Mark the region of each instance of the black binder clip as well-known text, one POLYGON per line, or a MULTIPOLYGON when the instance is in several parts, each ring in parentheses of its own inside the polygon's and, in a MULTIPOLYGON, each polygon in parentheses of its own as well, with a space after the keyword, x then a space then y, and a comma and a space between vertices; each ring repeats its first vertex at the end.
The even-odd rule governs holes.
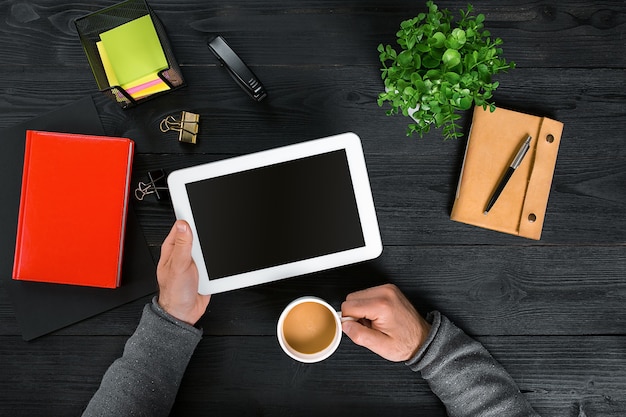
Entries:
POLYGON ((135 190, 135 197, 142 202, 146 195, 155 194, 158 201, 167 196, 168 190, 166 179, 166 172, 162 169, 148 171, 149 182, 139 182, 138 186, 135 190))
POLYGON ((160 130, 164 133, 171 131, 179 131, 178 141, 181 142, 196 144, 199 127, 199 115, 191 112, 183 111, 182 112, 179 120, 171 115, 163 119, 160 124, 160 130))
POLYGON ((267 95, 263 85, 258 78, 236 53, 232 49, 221 36, 218 35, 207 43, 209 48, 227 70, 231 76, 249 96, 258 102, 264 99, 267 95))

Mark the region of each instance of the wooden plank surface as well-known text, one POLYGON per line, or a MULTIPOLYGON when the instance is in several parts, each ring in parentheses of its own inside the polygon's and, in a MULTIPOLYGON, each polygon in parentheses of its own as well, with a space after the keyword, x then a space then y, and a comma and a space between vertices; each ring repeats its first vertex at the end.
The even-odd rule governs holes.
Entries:
MULTIPOLYGON (((337 353, 327 361, 313 365, 297 364, 282 353, 274 336, 249 337, 229 336, 207 336, 197 348, 183 380, 173 415, 198 416, 217 414, 221 416, 262 415, 322 415, 340 416, 348 412, 352 415, 415 415, 444 416, 445 412, 424 381, 402 364, 390 363, 354 345, 345 336, 337 353)), ((623 358, 623 337, 608 336, 572 337, 536 336, 531 338, 498 336, 478 338, 505 367, 542 416, 559 415, 619 416, 626 406, 624 395, 626 380, 617 378, 614 364, 623 358)), ((92 338, 67 336, 24 345, 18 337, 0 337, 0 353, 6 361, 4 384, 12 386, 12 396, 3 397, 2 410, 11 410, 10 416, 73 415, 88 401, 100 381, 99 377, 114 359, 120 355, 126 338, 117 336, 92 338), (28 369, 20 365, 27 361, 32 365, 28 369), (82 366, 67 366, 71 360, 82 366)))
MULTIPOLYGON (((446 412, 421 379, 402 365, 387 362, 345 339, 333 358, 314 366, 295 363, 281 352, 275 338, 275 323, 282 308, 292 299, 305 294, 319 295, 338 307, 348 292, 385 282, 396 282, 423 313, 437 308, 483 343, 504 366, 542 416, 626 416, 626 129, 626 4, 622 1, 473 1, 476 10, 485 14, 488 30, 504 40, 505 57, 518 63, 516 70, 497 76, 501 84, 495 95, 497 105, 556 118, 565 124, 541 241, 531 241, 453 222, 449 219, 466 140, 443 142, 437 130, 421 138, 405 138, 406 118, 388 117, 375 101, 382 88, 376 45, 393 42, 400 22, 424 10, 424 4, 403 0, 293 0, 289 2, 237 0, 225 2, 149 0, 165 26, 188 86, 125 112, 99 94, 73 26, 74 18, 116 3, 112 0, 90 2, 0 1, 0 130, 92 94, 107 134, 132 137, 138 145, 132 182, 141 181, 150 168, 176 169, 347 131, 357 132, 362 138, 385 249, 382 257, 372 262, 215 296, 201 322, 206 334, 191 362, 172 415, 282 415, 444 416, 446 412), (234 83, 205 46, 208 36, 220 32, 266 84, 269 99, 255 104, 234 83), (187 109, 201 114, 201 129, 197 146, 185 146, 157 129, 161 118, 187 109)), ((125 341, 134 330, 148 296, 29 343, 22 341, 8 292, 0 285, 0 415, 20 416, 77 415, 91 397, 108 365, 121 354, 125 341)), ((158 260, 159 246, 174 219, 170 204, 149 199, 133 204, 154 257, 158 260)), ((467 2, 451 1, 442 4, 455 12, 467 2)), ((468 111, 461 120, 466 132, 471 116, 468 111)))

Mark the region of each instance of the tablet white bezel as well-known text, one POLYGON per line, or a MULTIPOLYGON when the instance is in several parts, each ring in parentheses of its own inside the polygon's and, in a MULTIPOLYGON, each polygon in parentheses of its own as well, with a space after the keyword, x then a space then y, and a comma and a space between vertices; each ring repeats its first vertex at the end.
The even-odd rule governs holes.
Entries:
POLYGON ((200 280, 198 292, 202 294, 212 294, 260 284, 377 258, 382 252, 382 244, 360 138, 352 132, 324 138, 218 161, 174 171, 168 177, 168 186, 176 217, 188 221, 194 236, 192 251, 192 256, 198 268, 200 280), (365 245, 361 247, 226 277, 211 280, 208 274, 197 233, 194 217, 185 184, 210 178, 222 176, 334 151, 345 150, 351 177, 365 245))

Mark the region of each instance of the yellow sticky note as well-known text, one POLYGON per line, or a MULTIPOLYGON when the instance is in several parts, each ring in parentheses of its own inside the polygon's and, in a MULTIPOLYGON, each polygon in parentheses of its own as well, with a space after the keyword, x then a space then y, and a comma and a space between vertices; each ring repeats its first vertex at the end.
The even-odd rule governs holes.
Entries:
POLYGON ((115 86, 119 85, 115 72, 111 64, 107 53, 102 41, 98 41, 96 44, 99 53, 105 72, 108 82, 109 86, 115 86))
POLYGON ((124 85, 167 68, 168 64, 150 14, 149 14, 100 34, 101 41, 109 60, 110 66, 120 85, 124 85))

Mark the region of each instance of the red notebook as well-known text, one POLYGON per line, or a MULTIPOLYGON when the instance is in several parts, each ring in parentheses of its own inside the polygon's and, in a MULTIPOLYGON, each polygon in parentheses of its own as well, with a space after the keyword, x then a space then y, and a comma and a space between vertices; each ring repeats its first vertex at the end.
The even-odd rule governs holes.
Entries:
POLYGON ((26 137, 23 174, 13 274, 12 279, 109 288, 117 288, 120 283, 123 247, 134 145, 130 139, 36 131, 27 130, 26 137))

